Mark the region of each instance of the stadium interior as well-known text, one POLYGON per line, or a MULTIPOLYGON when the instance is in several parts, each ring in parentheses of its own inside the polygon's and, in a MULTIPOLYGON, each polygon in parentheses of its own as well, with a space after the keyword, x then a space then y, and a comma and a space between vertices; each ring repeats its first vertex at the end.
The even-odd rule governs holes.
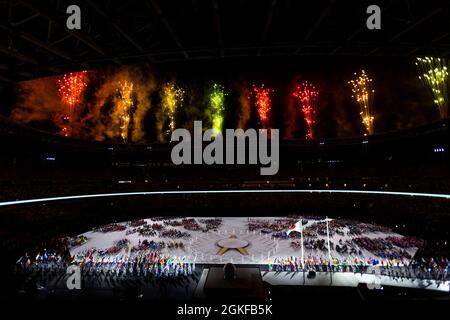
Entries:
MULTIPOLYGON (((390 68, 403 71, 410 61, 412 71, 403 75, 407 85, 417 80, 413 62, 416 57, 430 56, 450 58, 449 2, 379 1, 383 17, 382 30, 367 30, 365 10, 369 2, 314 1, 305 6, 295 1, 164 1, 158 0, 113 2, 78 1, 83 13, 82 30, 67 30, 65 25, 67 1, 0 0, 0 249, 3 255, 2 272, 13 275, 6 279, 8 289, 2 291, 2 298, 22 301, 35 300, 25 276, 17 273, 17 259, 27 252, 33 255, 55 245, 55 239, 74 239, 101 226, 126 224, 128 229, 134 222, 161 217, 169 217, 207 219, 274 217, 298 219, 309 216, 387 227, 393 233, 424 240, 411 259, 450 259, 450 122, 448 116, 440 116, 427 91, 419 86, 425 93, 406 98, 407 90, 394 99, 395 90, 375 96, 375 133, 368 130, 360 119, 358 107, 347 120, 356 122, 346 134, 341 131, 342 122, 330 123, 340 112, 331 113, 314 138, 303 138, 309 127, 302 123, 292 138, 280 140, 279 172, 272 176, 260 176, 260 165, 174 165, 171 159, 172 141, 151 139, 134 143, 124 138, 124 131, 111 138, 64 134, 60 124, 51 117, 28 121, 14 117, 16 110, 22 108, 20 85, 42 79, 51 79, 85 70, 109 70, 92 81, 94 89, 102 88, 99 83, 117 70, 152 66, 167 78, 180 74, 181 83, 194 83, 192 92, 211 77, 231 84, 230 74, 248 68, 235 78, 249 77, 282 86, 280 77, 297 72, 287 70, 311 64, 308 73, 313 74, 315 65, 324 76, 342 61, 346 68, 355 61, 351 74, 366 63, 388 74, 390 68), (397 113, 394 120, 381 114, 397 113), (402 100, 400 110, 396 110, 396 100, 402 100), (33 199, 37 202, 20 202, 33 199)), ((354 288, 325 285, 271 285, 267 279, 258 293, 248 298, 244 289, 235 291, 232 297, 247 301, 281 302, 285 296, 300 297, 304 300, 327 299, 340 294, 348 300, 448 299, 449 270, 441 273, 446 292, 384 285, 384 290, 371 290, 360 284, 354 288)), ((134 282, 114 291, 112 298, 100 289, 81 294, 79 299, 159 300, 157 288, 150 291, 148 281, 134 282)), ((204 270, 218 266, 199 262, 194 286, 163 299, 203 301, 195 291, 204 270)), ((327 107, 337 102, 335 97, 344 96, 335 110, 354 104, 350 92, 337 92, 328 94, 327 107)), ((224 120, 225 125, 240 122, 239 115, 229 117, 241 106, 231 92, 233 106, 224 120)), ((284 123, 284 98, 278 98, 273 124, 284 123)), ((50 297, 77 298, 68 290, 50 289, 50 297)), ((402 80, 402 75, 388 75, 384 89, 402 80)), ((217 294, 210 288, 209 301, 223 301, 225 289, 217 294)), ((269 273, 278 269, 261 263, 257 268, 269 273)), ((348 82, 329 76, 328 85, 348 82)), ((333 273, 327 269, 313 269, 319 274, 333 273)), ((220 280, 202 285, 221 287, 220 280)), ((98 97, 93 88, 86 96, 98 97)), ((144 121, 155 123, 156 114, 144 121)), ((189 230, 182 222, 177 230, 189 230)), ((202 236, 194 234, 191 245, 202 236)), ((253 120, 260 129, 263 121, 253 120)), ((148 136, 159 136, 152 131, 148 136)), ((220 268, 227 262, 226 255, 220 268)))

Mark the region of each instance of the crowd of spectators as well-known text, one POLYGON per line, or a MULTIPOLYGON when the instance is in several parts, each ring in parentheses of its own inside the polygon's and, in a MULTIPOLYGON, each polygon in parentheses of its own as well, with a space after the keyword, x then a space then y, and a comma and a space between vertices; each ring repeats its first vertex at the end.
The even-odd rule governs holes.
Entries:
POLYGON ((122 231, 126 230, 126 226, 121 224, 114 223, 110 223, 112 224, 109 224, 94 228, 93 231, 96 232, 106 233, 122 231))
POLYGON ((222 219, 217 218, 213 218, 211 219, 199 219, 199 222, 203 224, 205 224, 205 228, 207 229, 203 230, 206 232, 210 230, 215 231, 220 227, 222 223, 222 219))
POLYGON ((169 229, 159 232, 159 236, 163 238, 167 238, 178 239, 182 238, 187 239, 185 238, 190 238, 191 236, 189 233, 185 232, 175 229, 169 229))
POLYGON ((136 220, 128 221, 127 226, 137 228, 135 227, 139 227, 147 224, 147 220, 146 222, 144 219, 140 219, 136 220))
POLYGON ((185 229, 191 231, 198 231, 202 229, 198 223, 196 222, 194 218, 189 218, 191 219, 182 219, 182 224, 184 228, 185 229))
POLYGON ((174 228, 178 227, 182 227, 186 230, 191 231, 200 231, 217 230, 223 220, 219 219, 206 219, 200 220, 200 223, 205 224, 204 228, 193 218, 185 219, 187 218, 179 219, 175 219, 171 217, 158 217, 151 219, 157 221, 160 223, 155 222, 151 224, 144 220, 143 219, 131 221, 125 224, 120 224, 114 223, 94 228, 92 231, 106 233, 126 230, 126 235, 136 234, 136 233, 143 237, 154 237, 158 236, 164 238, 170 238, 174 239, 185 238, 189 238, 191 234, 174 228), (170 229, 169 230, 168 226, 175 227, 170 229))
MULTIPOLYGON (((291 226, 296 223, 300 219, 297 217, 288 217, 290 218, 278 219, 274 220, 270 219, 271 220, 259 219, 249 219, 248 224, 248 231, 260 231, 264 233, 275 233, 285 231, 291 226)), ((307 220, 302 220, 306 225, 308 222, 307 220)))
POLYGON ((390 236, 384 239, 387 241, 390 241, 392 244, 396 246, 404 249, 416 247, 414 248, 421 248, 425 242, 421 239, 419 239, 415 237, 406 237, 390 236))
MULTIPOLYGON (((378 238, 360 237, 356 237, 346 241, 346 245, 354 247, 355 245, 368 251, 372 253, 378 257, 392 259, 390 258, 400 259, 404 258, 408 259, 412 258, 411 257, 410 253, 403 248, 397 248, 391 240, 387 238, 378 238)), ((395 238, 398 243, 398 238, 395 238)))

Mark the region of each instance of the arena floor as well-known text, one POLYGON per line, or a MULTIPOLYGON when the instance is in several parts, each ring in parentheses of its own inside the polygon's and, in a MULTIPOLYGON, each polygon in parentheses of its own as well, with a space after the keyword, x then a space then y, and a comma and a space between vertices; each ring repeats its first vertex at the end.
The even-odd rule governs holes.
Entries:
MULTIPOLYGON (((295 217, 274 218, 276 217, 246 218, 227 217, 221 218, 180 218, 152 218, 141 220, 133 225, 133 222, 122 222, 114 225, 113 231, 100 228, 85 233, 71 239, 73 244, 70 250, 72 255, 80 257, 92 254, 99 256, 134 256, 142 253, 138 245, 145 240, 165 243, 160 253, 188 262, 193 262, 201 264, 222 264, 228 262, 243 264, 271 264, 276 258, 293 257, 301 258, 301 250, 299 246, 293 246, 292 242, 300 243, 300 234, 290 234, 296 237, 285 239, 276 236, 283 233, 291 225, 299 220, 295 217), (160 225, 161 229, 153 231, 151 235, 143 235, 139 233, 140 228, 146 227, 155 224, 160 225), (179 238, 165 236, 162 231, 179 232, 179 238), (184 243, 182 248, 173 246, 169 248, 169 243, 184 243), (215 221, 216 226, 207 226, 208 220, 215 221), (183 223, 183 219, 189 223, 193 228, 187 228, 183 223), (114 227, 121 230, 114 231, 114 227)), ((372 258, 383 260, 379 251, 372 251, 357 245, 352 241, 357 238, 372 239, 378 241, 383 239, 389 243, 389 252, 396 252, 403 250, 413 257, 418 248, 414 246, 401 248, 387 240, 393 238, 400 240, 405 238, 387 228, 358 222, 333 220, 330 224, 330 241, 332 245, 331 256, 340 260, 361 259, 367 260, 372 258), (356 252, 351 253, 344 253, 336 251, 336 245, 341 246, 346 244, 356 252)), ((328 257, 328 249, 324 232, 326 224, 323 218, 316 217, 304 218, 304 259, 319 259, 328 257), (306 241, 320 241, 325 240, 325 248, 311 248, 306 245, 306 241)))

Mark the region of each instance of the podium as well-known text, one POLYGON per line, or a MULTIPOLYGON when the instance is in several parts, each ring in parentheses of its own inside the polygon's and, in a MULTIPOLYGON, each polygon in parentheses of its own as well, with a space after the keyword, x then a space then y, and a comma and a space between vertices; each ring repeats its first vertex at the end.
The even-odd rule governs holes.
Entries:
POLYGON ((211 267, 208 272, 206 280, 203 289, 205 296, 209 299, 245 299, 264 300, 266 296, 260 269, 256 267, 237 267, 235 271, 235 279, 225 279, 223 267, 211 267))

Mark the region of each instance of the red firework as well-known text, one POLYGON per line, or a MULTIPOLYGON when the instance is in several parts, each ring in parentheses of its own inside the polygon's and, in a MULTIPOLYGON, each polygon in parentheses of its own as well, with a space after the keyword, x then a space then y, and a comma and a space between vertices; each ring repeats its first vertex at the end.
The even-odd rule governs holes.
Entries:
POLYGON ((319 91, 311 83, 304 81, 296 86, 292 93, 293 97, 297 98, 302 111, 304 115, 304 119, 307 127, 306 139, 313 139, 314 123, 315 123, 317 104, 319 91))
POLYGON ((82 96, 87 85, 87 71, 83 71, 79 72, 74 72, 65 74, 57 80, 58 90, 61 98, 61 102, 67 107, 67 109, 63 118, 64 122, 64 126, 62 129, 62 133, 65 137, 69 135, 68 121, 69 123, 71 119, 76 105, 80 103, 82 96))
POLYGON ((255 104, 260 120, 264 127, 268 126, 270 118, 270 113, 272 105, 271 97, 270 96, 273 91, 272 89, 265 87, 263 83, 260 87, 253 84, 252 93, 255 99, 255 104))

